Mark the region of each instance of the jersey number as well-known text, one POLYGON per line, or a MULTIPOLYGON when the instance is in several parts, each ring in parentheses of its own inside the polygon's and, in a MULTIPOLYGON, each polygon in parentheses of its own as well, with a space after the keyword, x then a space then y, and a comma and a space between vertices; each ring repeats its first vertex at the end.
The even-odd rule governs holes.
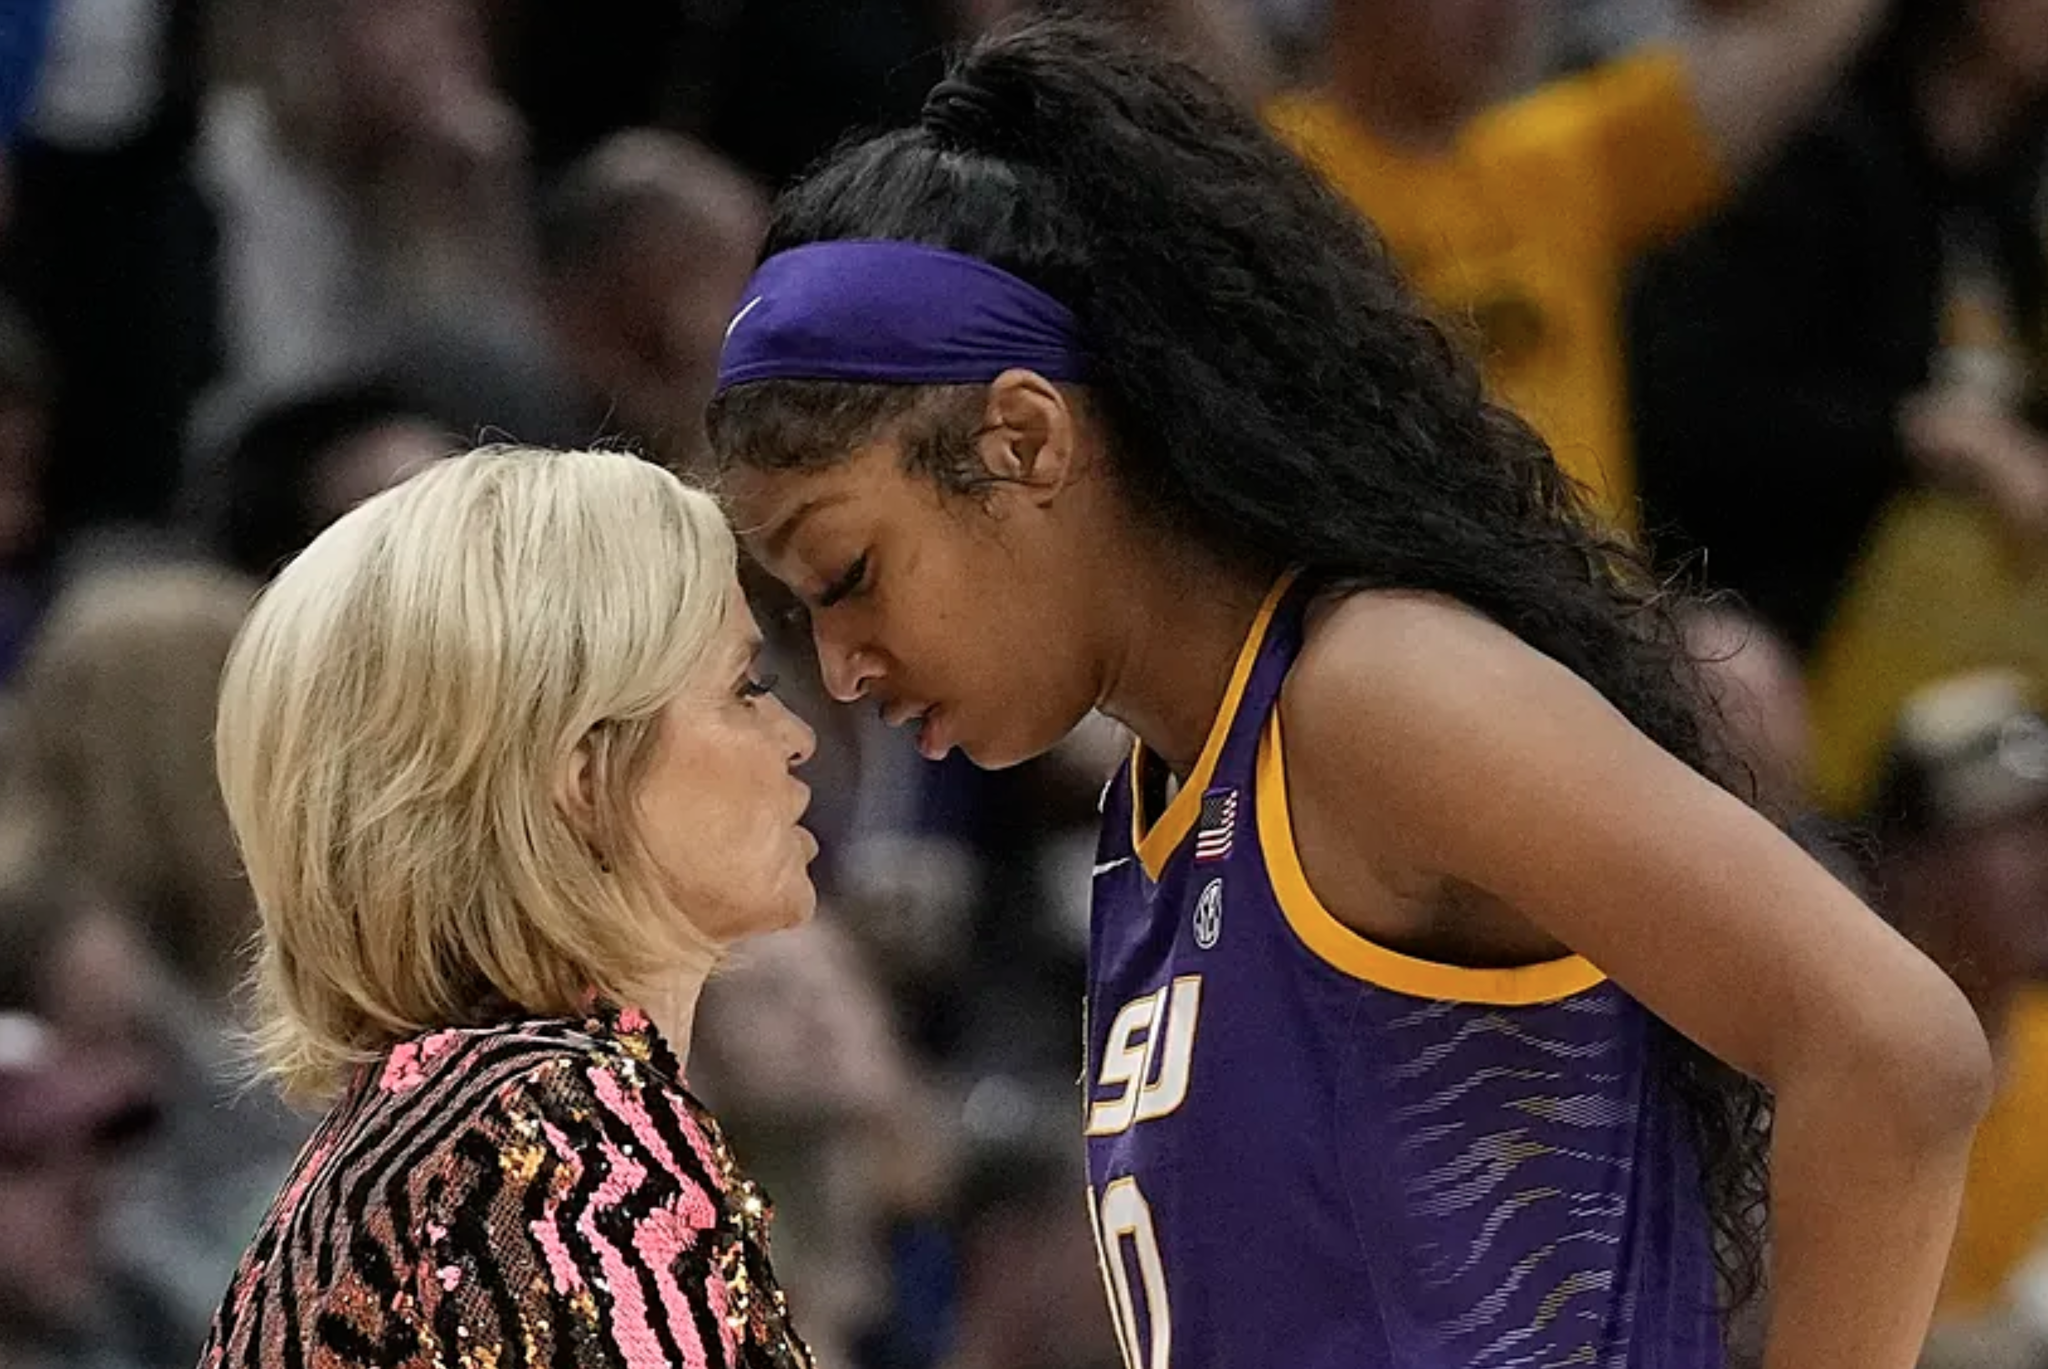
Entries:
POLYGON ((1098 1205, 1090 1192, 1090 1213, 1095 1222, 1100 1261, 1126 1369, 1168 1369, 1171 1354, 1172 1322, 1162 1257, 1149 1206, 1134 1178, 1115 1179, 1105 1190, 1098 1205), (1141 1297, 1145 1314, 1143 1327, 1138 1313, 1141 1297), (1149 1346, 1142 1332, 1149 1327, 1149 1346))

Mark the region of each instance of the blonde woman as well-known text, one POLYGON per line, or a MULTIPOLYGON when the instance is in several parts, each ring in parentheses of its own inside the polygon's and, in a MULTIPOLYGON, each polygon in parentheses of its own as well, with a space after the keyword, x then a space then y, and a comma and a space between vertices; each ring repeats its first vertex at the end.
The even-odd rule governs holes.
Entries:
POLYGON ((760 637, 736 583, 734 542, 713 502, 655 466, 624 455, 486 450, 448 461, 367 502, 325 531, 263 594, 234 649, 223 681, 217 745, 221 785, 261 915, 259 1004, 267 1063, 289 1093, 332 1105, 234 1276, 202 1360, 203 1365, 809 1366, 767 1262, 767 1199, 740 1173, 715 1121, 687 1090, 682 1067, 700 986, 734 940, 802 922, 814 909, 802 766, 814 738, 755 675, 760 637))

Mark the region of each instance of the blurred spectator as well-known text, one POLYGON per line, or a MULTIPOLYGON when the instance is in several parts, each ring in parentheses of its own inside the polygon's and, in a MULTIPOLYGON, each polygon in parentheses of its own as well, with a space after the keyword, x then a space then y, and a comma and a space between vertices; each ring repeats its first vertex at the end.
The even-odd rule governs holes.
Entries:
POLYGON ((1635 513, 1619 325, 1623 273, 1636 254, 1687 227, 1794 129, 1863 34, 1878 0, 1756 0, 1725 14, 1702 15, 1674 47, 1659 47, 1503 104, 1493 103, 1522 84, 1542 60, 1539 7, 1522 0, 1332 0, 1325 92, 1283 100, 1271 111, 1277 127, 1377 224, 1393 254, 1456 334, 1469 333, 1496 393, 1547 437, 1564 468, 1592 489, 1608 512, 1631 524, 1635 513))
POLYGON ((1096 0, 1080 6, 1065 0, 955 0, 965 27, 977 32, 1033 12, 1087 12, 1089 16, 1123 26, 1195 62, 1241 98, 1255 103, 1271 96, 1279 86, 1281 73, 1298 69, 1325 19, 1322 0, 1096 0))
POLYGON ((1271 57, 1271 73, 1278 86, 1304 85, 1313 79, 1328 20, 1328 0, 1249 0, 1247 7, 1258 22, 1258 30, 1271 57))
POLYGON ((268 1094, 249 1091, 237 1048, 233 1004, 254 919, 212 773, 212 723, 221 665, 253 592, 250 582, 211 567, 143 564, 95 569, 64 592, 36 640, 18 683, 6 783, 0 791, 0 909, 12 925, 53 927, 18 954, 34 977, 39 1007, 76 1035, 145 1049, 166 1110, 162 1135, 138 1157, 120 1200, 115 1253, 183 1358, 194 1352, 233 1265, 306 1130, 268 1094), (89 880, 90 899, 57 902, 46 891, 89 880))
POLYGON ((1810 804, 1810 736, 1804 683, 1799 664, 1785 643, 1766 625, 1723 602, 1692 609, 1685 622, 1688 650, 1701 672, 1712 703, 1729 732, 1728 744, 1755 781, 1757 805, 1767 812, 1784 818, 1804 812, 1810 804))
POLYGON ((955 1205, 959 1292, 951 1349, 942 1369, 1116 1369, 1122 1360, 1108 1311, 1085 1205, 1086 1182, 1078 1146, 1017 1138, 983 1146, 968 1164, 955 1205))
POLYGON ((44 600, 53 539, 47 509, 48 444, 55 379, 50 359, 26 319, 6 300, 0 300, 0 681, 12 676, 44 600))
POLYGON ((1063 1075, 1071 1070, 1074 1035, 1073 996, 1082 980, 1088 933, 1086 892, 1099 825, 1097 802, 1108 774, 1098 768, 1101 735, 1118 731, 1105 720, 1056 754, 1001 772, 982 771, 957 754, 936 765, 920 760, 901 733, 871 733, 872 750, 863 755, 862 800, 856 843, 848 855, 840 900, 843 922, 869 946, 916 1045, 964 1070, 1063 1075))
POLYGON ((138 1369, 163 1362, 152 1356, 143 1328, 120 1298, 105 1241, 106 1210, 116 1155, 148 1130, 155 1109, 139 1070, 71 1049, 49 1023, 13 1005, 0 1011, 0 1363, 11 1369, 138 1369))
POLYGON ((1115 0, 1105 7, 1122 22, 1153 35, 1157 40, 1187 56, 1242 98, 1257 103, 1276 93, 1290 14, 1266 0, 1115 0))
POLYGON ((1049 755, 1004 773, 960 775, 953 802, 968 799, 951 818, 969 838, 987 870, 972 916, 967 973, 961 979, 959 1048, 972 1068, 1042 1075, 1064 1074, 1070 1064, 1074 1027, 1068 1002, 1085 977, 1090 933, 1089 893, 1100 839, 1102 796, 1133 745, 1129 731, 1103 715, 1092 715, 1049 755), (1034 815, 1028 824, 1015 821, 1018 812, 1034 815))
POLYGON ((189 1360, 190 1343, 177 1346, 178 1330, 158 1315, 160 1308, 123 1272, 113 1229, 134 1146, 156 1134, 161 1096, 144 1037, 128 1019, 124 994, 140 981, 105 953, 109 923, 78 899, 47 886, 0 900, 0 1364, 144 1369, 189 1360))
MULTIPOLYGON (((547 182, 611 135, 636 127, 659 127, 696 136, 770 187, 786 181, 852 131, 910 122, 941 72, 944 47, 1026 10, 1041 7, 1030 0, 718 0, 682 6, 654 6, 601 0, 581 6, 497 5, 493 25, 507 88, 530 125, 535 166, 547 182)), ((1271 41, 1299 33, 1301 0, 1097 0, 1095 11, 1145 28, 1199 59, 1249 97, 1272 86, 1271 41)))
POLYGON ((931 86, 943 75, 943 45, 963 32, 957 0, 744 0, 704 7, 710 14, 691 75, 695 80, 688 128, 771 187, 784 183, 853 130, 912 122, 931 86))
POLYGON ((1647 269, 1634 309, 1640 426, 1651 515, 1706 551, 1715 581, 1736 590, 1814 660, 1817 777, 1825 803, 1844 813, 1861 807, 1894 716, 1913 687, 1957 669, 2048 652, 2048 636, 2011 619, 2021 600, 2040 597, 2030 568, 2048 525, 2048 218, 2048 5, 2039 0, 1903 0, 1839 102, 1727 213, 1647 269))
POLYGON ((241 578, 203 566, 138 565, 97 570, 64 591, 43 626, 21 671, 9 781, 0 800, 0 871, 13 876, 84 870, 118 907, 133 912, 149 930, 151 944, 206 1001, 225 1007, 240 972, 240 950, 255 926, 213 777, 212 722, 221 666, 253 591, 241 578))
POLYGON ((491 5, 493 43, 505 89, 527 123, 536 177, 546 185, 611 135, 634 127, 672 127, 689 119, 687 73, 695 61, 709 61, 713 45, 707 40, 729 2, 651 5, 641 0, 580 0, 579 4, 502 3, 491 5))
POLYGON ((820 1364, 851 1364, 855 1342, 888 1315, 892 1296, 887 1237, 893 1225, 936 1209, 945 1189, 944 1146, 936 1131, 934 1110, 913 1072, 883 996, 852 942, 826 920, 752 944, 704 990, 689 1068, 693 1085, 718 1112, 756 1177, 777 1200, 776 1266, 820 1364))
MULTIPOLYGON (((0 165, 5 163, 5 151, 13 142, 30 107, 46 49, 55 0, 29 0, 13 7, 10 22, 0 29, 0 165)), ((5 214, 0 212, 0 222, 4 222, 5 214)))
MULTIPOLYGON (((1689 10, 1723 10, 1739 6, 1746 0, 1694 0, 1690 8, 1681 0, 1537 0, 1542 13, 1542 76, 1573 75, 1616 59, 1647 44, 1671 41, 1677 35, 1689 10)), ((1246 0, 1278 51, 1295 59, 1291 66, 1312 58, 1328 25, 1331 0, 1246 0)))
MULTIPOLYGON (((2048 1235, 2048 1010, 2048 723, 2028 700, 2022 678, 2008 672, 1985 672, 1944 680, 1911 696, 1898 721, 1872 823, 1883 844, 1878 876, 1881 909, 1898 928, 1952 974, 1984 1020, 1999 1063, 1999 1091, 1973 1151, 1962 1215, 1939 1316, 1946 1324, 2011 1314, 2006 1287, 2048 1235)), ((2034 1345, 2035 1363, 2048 1358, 2048 1339, 2034 1345)))
POLYGON ((705 471, 703 422, 726 326, 755 262, 768 219, 764 195, 742 174, 709 151, 681 136, 638 130, 614 135, 572 168, 549 199, 540 232, 548 308, 566 367, 585 396, 587 437, 620 435, 677 470, 705 471))
POLYGON ((245 18, 251 81, 215 90, 207 105, 203 159, 206 181, 222 218, 228 372, 200 419, 199 447, 238 425, 252 407, 279 393, 375 368, 414 331, 455 313, 490 321, 485 331, 515 363, 536 326, 523 135, 516 117, 493 84, 476 0, 283 0, 245 18))
POLYGON ((462 445, 389 384, 367 381, 333 386, 290 397, 260 412, 232 443, 217 475, 219 547, 228 564, 246 576, 264 580, 341 514, 427 463, 451 453, 462 445))
MULTIPOLYGON (((530 124, 536 167, 547 181, 616 132, 654 126, 698 136, 769 185, 780 184, 852 131, 910 121, 939 73, 943 47, 1040 5, 1024 0, 724 0, 680 6, 649 6, 622 0, 599 0, 577 7, 523 4, 497 6, 494 27, 508 90, 530 124)), ((1095 0, 1097 14, 1141 26, 1195 56, 1249 96, 1271 85, 1270 42, 1300 35, 1317 0, 1095 0)))
MULTIPOLYGON (((1626 53, 1652 43, 1670 42, 1678 33, 1687 8, 1677 0, 1566 0, 1554 5, 1554 29, 1548 45, 1548 70, 1564 74, 1580 72, 1623 57, 1626 53)), ((1713 7, 1730 8, 1726 2, 1713 7)))
POLYGON ((12 212, 0 272, 54 352, 58 387, 50 499, 52 521, 61 532, 109 523, 163 524, 172 516, 181 438, 191 406, 218 369, 216 228, 197 185, 193 158, 204 67, 201 55, 207 0, 56 0, 26 125, 8 163, 12 212))

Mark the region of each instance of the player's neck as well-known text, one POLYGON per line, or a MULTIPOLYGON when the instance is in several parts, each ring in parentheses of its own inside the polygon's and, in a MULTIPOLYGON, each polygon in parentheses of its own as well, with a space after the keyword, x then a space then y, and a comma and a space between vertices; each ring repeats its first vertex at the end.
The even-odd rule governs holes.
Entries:
POLYGON ((1100 709, 1132 730, 1177 775, 1185 776, 1194 766, 1222 704, 1240 650, 1269 586, 1202 563, 1162 557, 1122 578, 1128 592, 1121 597, 1100 709))

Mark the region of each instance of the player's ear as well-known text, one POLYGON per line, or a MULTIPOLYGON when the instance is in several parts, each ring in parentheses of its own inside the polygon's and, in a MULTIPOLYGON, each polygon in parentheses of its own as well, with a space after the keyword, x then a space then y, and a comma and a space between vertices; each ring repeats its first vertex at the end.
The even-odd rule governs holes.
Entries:
POLYGON ((1080 466, 1077 416, 1068 398, 1056 385, 1032 370, 1014 369, 1002 373, 989 386, 977 448, 988 477, 1037 492, 1043 498, 1053 497, 1073 480, 1080 466))

